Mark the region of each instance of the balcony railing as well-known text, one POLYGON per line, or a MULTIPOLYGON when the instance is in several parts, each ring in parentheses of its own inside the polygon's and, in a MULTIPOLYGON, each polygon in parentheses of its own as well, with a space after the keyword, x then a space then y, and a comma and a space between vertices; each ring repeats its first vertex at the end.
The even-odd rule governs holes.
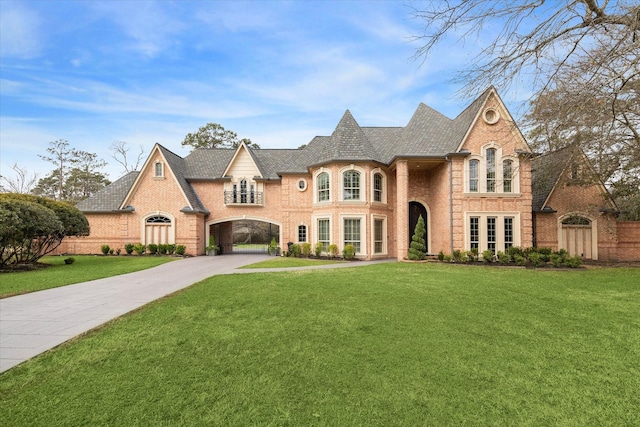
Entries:
POLYGON ((257 191, 240 192, 236 191, 224 191, 224 201, 225 205, 242 205, 259 206, 263 205, 263 192, 257 191))

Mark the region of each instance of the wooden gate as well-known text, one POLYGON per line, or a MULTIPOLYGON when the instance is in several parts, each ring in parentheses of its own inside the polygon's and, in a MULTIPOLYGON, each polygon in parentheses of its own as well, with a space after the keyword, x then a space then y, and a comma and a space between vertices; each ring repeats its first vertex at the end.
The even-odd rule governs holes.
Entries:
POLYGON ((576 225, 562 224, 562 238, 561 247, 567 250, 571 256, 580 256, 586 259, 592 259, 592 230, 591 225, 576 225))

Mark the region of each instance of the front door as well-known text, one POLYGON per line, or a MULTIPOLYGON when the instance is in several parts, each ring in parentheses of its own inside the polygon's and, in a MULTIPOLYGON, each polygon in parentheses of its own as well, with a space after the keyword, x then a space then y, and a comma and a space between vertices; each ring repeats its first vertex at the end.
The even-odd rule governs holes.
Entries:
POLYGON ((422 216, 425 223, 425 230, 424 237, 426 248, 426 252, 429 253, 428 241, 427 236, 428 225, 428 220, 426 208, 420 203, 415 201, 409 203, 409 246, 410 246, 415 230, 417 224, 420 216, 422 216))

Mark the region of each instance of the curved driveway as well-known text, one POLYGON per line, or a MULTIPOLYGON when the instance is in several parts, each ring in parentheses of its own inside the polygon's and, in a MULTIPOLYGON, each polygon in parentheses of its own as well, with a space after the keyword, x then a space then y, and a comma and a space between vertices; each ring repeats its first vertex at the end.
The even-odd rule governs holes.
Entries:
MULTIPOLYGON (((0 373, 12 367, 87 331, 153 301, 182 289, 213 275, 224 274, 283 271, 289 268, 236 270, 242 266, 268 259, 268 255, 230 255, 214 257, 196 257, 170 262, 147 270, 25 294, 0 300, 0 373)), ((353 267, 394 260, 335 264, 295 268, 303 269, 353 267)))

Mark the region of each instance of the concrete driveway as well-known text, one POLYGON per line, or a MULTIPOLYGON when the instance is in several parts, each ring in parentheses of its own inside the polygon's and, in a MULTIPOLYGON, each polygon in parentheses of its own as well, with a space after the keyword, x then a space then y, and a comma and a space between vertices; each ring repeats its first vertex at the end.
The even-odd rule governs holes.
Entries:
MULTIPOLYGON (((213 275, 288 270, 284 269, 236 269, 242 266, 268 259, 268 255, 229 255, 214 257, 196 257, 170 262, 147 270, 21 295, 0 300, 0 373, 68 340, 146 304, 182 289, 213 275)), ((359 266, 388 261, 373 261, 301 268, 335 268, 359 266)))

